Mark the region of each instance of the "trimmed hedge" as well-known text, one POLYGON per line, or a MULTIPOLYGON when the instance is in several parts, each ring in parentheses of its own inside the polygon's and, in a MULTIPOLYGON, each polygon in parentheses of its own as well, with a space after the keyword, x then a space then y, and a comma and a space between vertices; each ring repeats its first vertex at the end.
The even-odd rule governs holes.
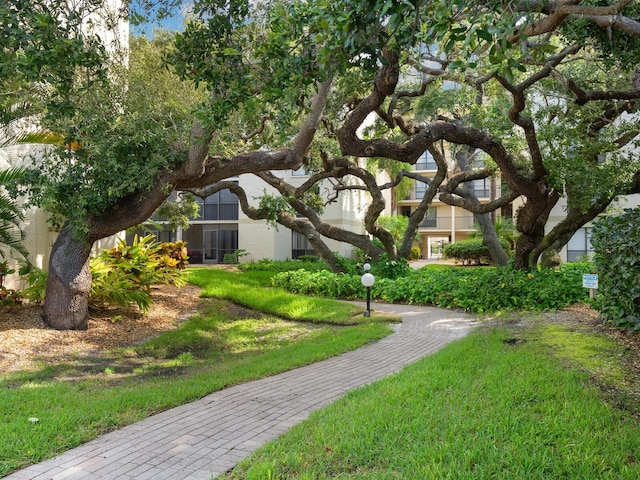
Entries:
POLYGON ((305 256, 305 259, 301 259, 281 261, 262 259, 256 262, 241 263, 237 265, 238 269, 245 271, 263 271, 278 272, 293 271, 301 269, 309 271, 315 271, 328 270, 329 268, 325 262, 320 260, 315 257, 305 256))
MULTIPOLYGON (((483 243, 481 238, 477 239, 473 238, 445 245, 443 249, 443 254, 444 258, 454 259, 465 265, 484 265, 493 263, 489 250, 483 243)), ((510 252, 510 244, 505 240, 500 240, 501 245, 506 252, 510 252)))

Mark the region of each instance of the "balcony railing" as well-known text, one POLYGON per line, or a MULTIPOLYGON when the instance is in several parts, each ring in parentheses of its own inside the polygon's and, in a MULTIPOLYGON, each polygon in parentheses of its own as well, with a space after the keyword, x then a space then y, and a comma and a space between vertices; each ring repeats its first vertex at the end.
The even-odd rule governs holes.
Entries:
POLYGON ((415 166, 414 170, 419 171, 425 171, 438 170, 438 166, 433 159, 430 161, 418 161, 415 165, 415 166))
MULTIPOLYGON (((439 216, 436 218, 425 218, 421 223, 419 227, 425 229, 446 230, 450 231, 452 228, 452 216, 445 217, 439 216)), ((455 226, 456 230, 463 229, 473 229, 474 220, 473 216, 460 216, 455 218, 455 226)))
POLYGON ((476 197, 481 198, 489 198, 490 196, 490 189, 488 188, 474 188, 473 191, 476 197))
POLYGON ((238 220, 239 210, 238 203, 233 204, 208 204, 200 205, 200 216, 197 220, 238 220))

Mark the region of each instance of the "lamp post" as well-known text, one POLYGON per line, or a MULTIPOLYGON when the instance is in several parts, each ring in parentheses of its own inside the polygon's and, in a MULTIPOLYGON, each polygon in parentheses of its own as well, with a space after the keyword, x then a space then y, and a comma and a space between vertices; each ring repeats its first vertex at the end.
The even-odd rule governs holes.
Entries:
POLYGON ((370 317, 370 289, 373 285, 375 281, 375 277, 369 273, 371 266, 368 262, 363 265, 365 272, 361 278, 362 285, 366 287, 366 309, 364 312, 364 317, 370 317))

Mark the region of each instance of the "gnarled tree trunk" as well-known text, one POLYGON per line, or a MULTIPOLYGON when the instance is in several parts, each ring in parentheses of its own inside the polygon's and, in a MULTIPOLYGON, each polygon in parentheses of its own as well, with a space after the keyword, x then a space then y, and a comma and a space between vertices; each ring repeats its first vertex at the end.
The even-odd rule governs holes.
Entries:
POLYGON ((192 146, 186 150, 185 161, 180 168, 166 171, 157 178, 153 189, 138 190, 127 197, 120 199, 99 215, 90 217, 86 223, 88 232, 85 240, 78 240, 68 224, 64 226, 52 248, 43 317, 48 326, 58 329, 88 329, 88 301, 91 285, 89 262, 90 251, 94 241, 101 239, 147 220, 174 188, 202 187, 245 173, 278 169, 296 169, 300 167, 305 154, 313 138, 331 88, 331 81, 327 80, 320 85, 312 103, 312 108, 304 119, 292 148, 284 148, 273 152, 260 150, 245 152, 229 158, 208 156, 208 147, 213 133, 205 130, 197 121, 193 129, 192 146))
POLYGON ((538 258, 535 254, 536 247, 542 243, 545 237, 545 227, 551 210, 558 201, 560 197, 559 193, 555 191, 542 193, 533 199, 528 198, 525 204, 520 207, 516 215, 516 225, 519 232, 521 233, 516 243, 515 259, 514 263, 516 269, 522 270, 526 270, 535 266, 538 258))
POLYGON ((505 266, 509 263, 509 258, 504 249, 497 234, 495 227, 491 219, 489 214, 476 214, 475 219, 479 226, 482 234, 483 243, 487 248, 494 264, 501 266, 505 266))
POLYGON ((49 263, 49 269, 43 318, 46 324, 54 329, 65 330, 83 330, 88 328, 88 299, 91 286, 91 275, 89 265, 89 260, 91 245, 84 241, 75 239, 70 229, 65 225, 54 243, 49 263))

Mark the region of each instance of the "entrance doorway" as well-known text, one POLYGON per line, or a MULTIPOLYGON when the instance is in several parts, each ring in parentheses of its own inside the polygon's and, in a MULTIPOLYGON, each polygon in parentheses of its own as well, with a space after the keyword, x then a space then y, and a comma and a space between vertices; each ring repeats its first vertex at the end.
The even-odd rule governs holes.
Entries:
POLYGON ((213 264, 222 263, 226 254, 235 252, 238 248, 238 226, 234 224, 198 224, 190 226, 183 234, 183 238, 187 243, 188 254, 190 258, 190 263, 197 264, 195 263, 213 264))

